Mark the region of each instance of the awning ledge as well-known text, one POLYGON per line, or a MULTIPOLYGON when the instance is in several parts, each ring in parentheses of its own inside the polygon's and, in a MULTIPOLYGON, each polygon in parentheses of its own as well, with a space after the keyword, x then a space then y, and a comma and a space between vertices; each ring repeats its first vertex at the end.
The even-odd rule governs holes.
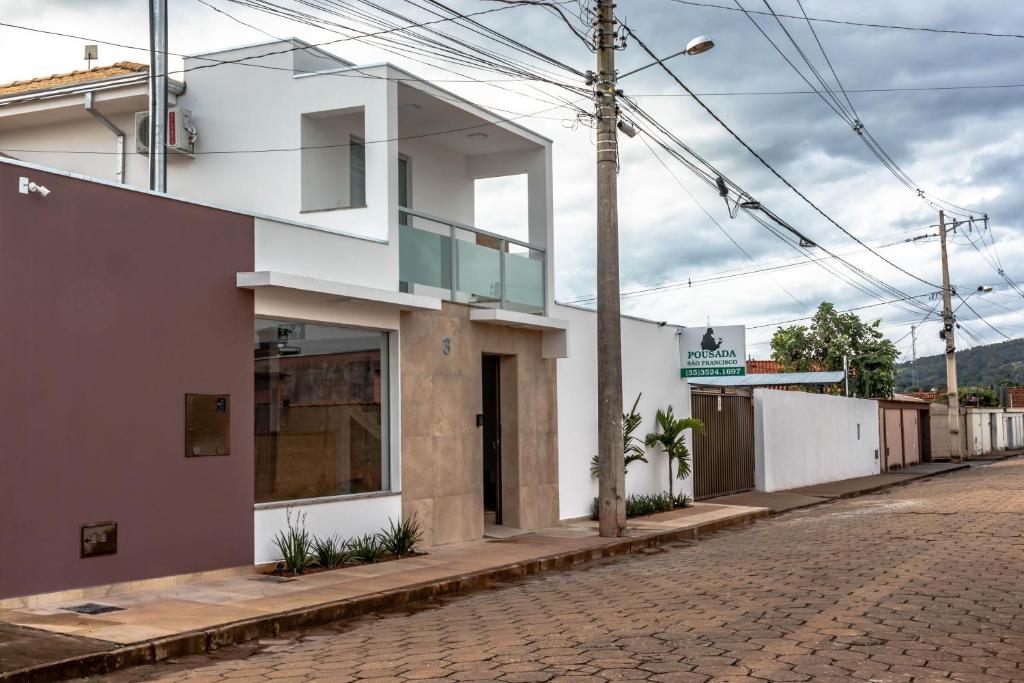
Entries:
POLYGON ((341 303, 347 302, 368 303, 393 307, 402 310, 442 310, 441 300, 437 298, 357 285, 336 281, 273 271, 237 272, 236 283, 239 288, 258 290, 285 290, 307 294, 314 297, 331 299, 341 303))
POLYGON ((488 323, 544 331, 554 330, 563 331, 568 330, 569 324, 567 320, 497 308, 474 308, 470 313, 470 321, 488 323))
POLYGON ((503 309, 491 308, 475 308, 470 311, 470 320, 476 322, 500 325, 517 328, 536 330, 542 332, 542 356, 547 359, 568 358, 568 332, 569 324, 567 320, 503 309))

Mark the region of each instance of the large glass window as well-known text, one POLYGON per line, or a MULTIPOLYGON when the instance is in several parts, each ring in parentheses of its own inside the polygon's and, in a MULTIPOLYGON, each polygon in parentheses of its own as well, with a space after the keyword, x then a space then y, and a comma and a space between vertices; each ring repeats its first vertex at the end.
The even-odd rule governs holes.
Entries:
POLYGON ((387 428, 387 334, 334 326, 256 318, 254 340, 255 368, 255 441, 256 461, 255 498, 258 503, 381 491, 389 487, 387 428))

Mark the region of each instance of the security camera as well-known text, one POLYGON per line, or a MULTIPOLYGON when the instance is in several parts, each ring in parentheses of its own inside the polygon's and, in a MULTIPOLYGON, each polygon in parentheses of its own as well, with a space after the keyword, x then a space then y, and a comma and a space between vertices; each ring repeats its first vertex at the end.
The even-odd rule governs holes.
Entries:
POLYGON ((19 180, 19 192, 25 194, 36 193, 43 197, 45 197, 49 195, 51 191, 47 188, 32 181, 25 177, 21 177, 19 180))

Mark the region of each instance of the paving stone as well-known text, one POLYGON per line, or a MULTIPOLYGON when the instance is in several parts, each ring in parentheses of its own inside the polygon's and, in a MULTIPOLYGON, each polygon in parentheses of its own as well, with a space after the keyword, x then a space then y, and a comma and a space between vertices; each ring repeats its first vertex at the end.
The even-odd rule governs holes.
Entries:
POLYGON ((1024 606, 1016 588, 1024 584, 1024 461, 1010 460, 867 496, 837 501, 712 535, 695 544, 678 544, 569 571, 548 573, 437 603, 432 609, 397 612, 266 641, 256 649, 225 648, 212 655, 119 672, 109 681, 269 681, 385 681, 498 680, 512 682, 605 683, 610 680, 645 680, 661 683, 860 680, 893 683, 946 680, 973 682, 1024 680, 1024 606))

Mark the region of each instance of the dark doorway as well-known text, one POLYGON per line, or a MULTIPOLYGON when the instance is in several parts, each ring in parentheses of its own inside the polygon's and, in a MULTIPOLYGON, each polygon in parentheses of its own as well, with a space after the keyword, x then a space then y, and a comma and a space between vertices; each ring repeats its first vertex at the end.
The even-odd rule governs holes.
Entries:
POLYGON ((485 524, 502 524, 501 503, 501 429, 500 406, 500 357, 495 355, 484 355, 482 359, 483 461, 483 501, 485 524))

